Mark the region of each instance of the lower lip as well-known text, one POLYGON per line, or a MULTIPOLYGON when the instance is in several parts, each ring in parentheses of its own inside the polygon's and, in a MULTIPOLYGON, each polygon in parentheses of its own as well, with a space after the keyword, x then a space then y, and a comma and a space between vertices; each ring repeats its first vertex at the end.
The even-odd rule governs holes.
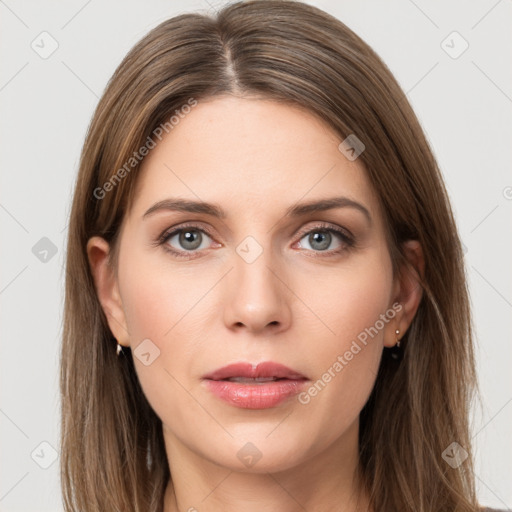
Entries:
POLYGON ((281 403, 290 397, 298 394, 305 384, 307 380, 295 380, 285 379, 257 384, 247 384, 229 381, 220 380, 216 381, 207 379, 205 382, 209 390, 215 395, 229 404, 240 408, 253 409, 265 409, 274 407, 281 403))

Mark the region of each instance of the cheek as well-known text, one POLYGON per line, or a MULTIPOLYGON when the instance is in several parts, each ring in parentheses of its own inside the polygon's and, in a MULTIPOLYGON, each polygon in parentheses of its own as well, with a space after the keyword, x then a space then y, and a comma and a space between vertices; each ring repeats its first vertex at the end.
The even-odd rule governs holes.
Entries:
POLYGON ((125 260, 124 272, 120 275, 123 306, 132 344, 136 346, 142 339, 150 338, 160 350, 178 331, 188 324, 188 315, 193 306, 198 304, 207 289, 207 283, 198 282, 193 273, 184 273, 180 271, 171 271, 167 268, 157 264, 149 257, 143 254, 139 255, 135 253, 125 260))
POLYGON ((142 280, 135 278, 123 289, 123 303, 132 346, 132 350, 144 339, 149 338, 161 349, 161 341, 164 337, 165 333, 171 329, 174 323, 173 312, 178 304, 173 304, 172 299, 179 301, 175 295, 167 293, 166 296, 162 296, 161 282, 148 278, 142 280))
MULTIPOLYGON (((323 286, 312 287, 307 283, 314 292, 309 294, 308 305, 317 312, 322 321, 316 337, 320 342, 314 344, 315 348, 310 359, 314 374, 312 385, 299 397, 299 402, 303 404, 310 418, 316 423, 331 426, 325 429, 325 443, 334 438, 356 420, 373 387, 382 353, 384 332, 392 326, 395 312, 390 306, 392 287, 391 264, 384 253, 375 252, 374 257, 369 257, 352 266, 341 267, 337 272, 332 272, 323 282, 323 286)), ((310 322, 319 323, 315 317, 310 322)))
POLYGON ((125 261, 125 273, 121 276, 123 305, 130 336, 131 350, 138 379, 148 401, 155 412, 164 422, 170 421, 169 412, 172 410, 174 421, 194 405, 189 396, 184 390, 189 387, 187 376, 194 371, 194 352, 197 348, 193 328, 195 323, 201 321, 196 315, 200 308, 200 300, 208 287, 192 285, 193 277, 170 272, 155 265, 147 265, 148 270, 141 271, 140 260, 134 257, 125 261), (131 268, 139 270, 132 273, 131 268))
MULTIPOLYGON (((368 270, 360 273, 353 272, 340 282, 340 288, 337 294, 337 299, 326 310, 326 314, 336 322, 336 335, 345 342, 349 339, 364 338, 363 333, 373 326, 379 318, 385 312, 389 305, 391 285, 385 272, 374 271, 368 270)), ((378 332, 382 335, 382 325, 378 332)))
MULTIPOLYGON (((389 308, 392 290, 392 279, 391 264, 383 251, 374 251, 366 257, 358 260, 354 259, 352 263, 328 269, 324 272, 317 272, 314 277, 297 276, 294 286, 300 296, 305 298, 304 303, 311 312, 307 321, 323 339, 331 341, 326 346, 342 349, 366 329, 372 327, 380 317, 389 308)), ((379 331, 383 331, 381 322, 378 323, 379 331)))

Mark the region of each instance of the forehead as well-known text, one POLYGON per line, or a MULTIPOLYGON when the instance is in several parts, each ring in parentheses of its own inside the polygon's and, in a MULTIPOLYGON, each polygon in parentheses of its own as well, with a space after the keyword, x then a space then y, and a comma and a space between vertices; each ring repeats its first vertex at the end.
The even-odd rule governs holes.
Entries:
POLYGON ((358 160, 350 161, 338 149, 341 139, 329 126, 313 114, 302 109, 265 99, 244 99, 228 96, 198 102, 156 145, 143 160, 137 179, 135 198, 131 214, 140 217, 153 203, 171 196, 222 204, 228 216, 253 215, 257 212, 259 217, 280 215, 294 203, 323 197, 344 196, 364 203, 370 211, 377 212, 377 202, 362 163, 358 160))

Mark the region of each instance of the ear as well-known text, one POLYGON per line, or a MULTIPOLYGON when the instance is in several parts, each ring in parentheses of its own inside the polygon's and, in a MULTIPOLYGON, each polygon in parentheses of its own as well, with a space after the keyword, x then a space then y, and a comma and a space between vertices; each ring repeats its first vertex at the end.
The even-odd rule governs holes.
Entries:
POLYGON ((110 246, 106 240, 98 236, 94 236, 88 240, 87 247, 87 253, 89 262, 95 285, 98 298, 106 317, 111 331, 119 344, 124 346, 129 347, 129 335, 127 327, 125 315, 114 270, 109 263, 110 246))
POLYGON ((424 258, 422 248, 419 242, 415 240, 409 240, 403 244, 403 252, 406 261, 399 270, 394 283, 394 299, 393 303, 398 303, 401 307, 395 318, 394 322, 390 322, 389 334, 386 335, 384 344, 388 347, 395 346, 398 337, 399 340, 403 337, 410 326, 420 304, 423 294, 421 282, 424 276, 424 258), (398 336, 394 333, 396 329, 400 330, 398 336))

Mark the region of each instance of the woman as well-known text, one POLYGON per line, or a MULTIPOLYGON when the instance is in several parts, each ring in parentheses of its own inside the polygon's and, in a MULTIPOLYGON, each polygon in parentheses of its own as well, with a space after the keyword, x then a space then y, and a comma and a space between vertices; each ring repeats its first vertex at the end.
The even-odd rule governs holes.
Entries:
POLYGON ((449 512, 480 511, 475 494, 467 416, 475 380, 469 305, 460 242, 441 175, 418 122, 397 82, 376 54, 344 24, 316 8, 298 2, 258 1, 228 5, 213 18, 196 14, 180 15, 157 26, 129 52, 114 74, 95 112, 83 150, 70 219, 61 379, 62 403, 62 482, 66 510, 203 511, 311 510, 449 512))

